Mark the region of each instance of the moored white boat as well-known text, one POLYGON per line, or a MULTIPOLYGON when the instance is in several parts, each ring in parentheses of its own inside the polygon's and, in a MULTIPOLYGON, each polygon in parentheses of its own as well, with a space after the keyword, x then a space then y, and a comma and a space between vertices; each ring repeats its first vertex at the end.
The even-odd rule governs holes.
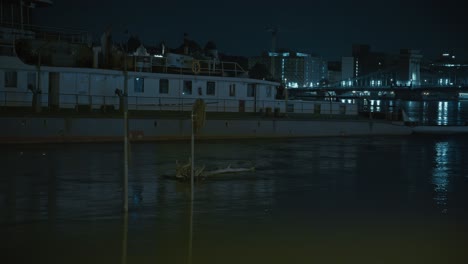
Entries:
POLYGON ((190 111, 191 106, 196 99, 203 99, 207 105, 206 112, 282 112, 320 114, 336 114, 357 115, 357 105, 338 102, 324 103, 296 100, 287 100, 280 82, 249 78, 248 72, 237 63, 220 61, 215 44, 206 45, 204 50, 197 49, 191 50, 193 41, 184 39, 183 51, 177 50, 168 51, 164 46, 150 53, 141 45, 133 52, 112 43, 108 32, 104 32, 99 46, 91 46, 87 33, 58 31, 27 25, 12 24, 8 27, 0 27, 0 39, 3 46, 0 50, 0 108, 18 107, 39 112, 44 110, 57 112, 62 109, 77 109, 93 111, 119 109, 128 104, 128 110, 181 111, 190 111), (15 34, 10 34, 13 27, 15 34))
MULTIPOLYGON (((203 99, 206 104, 206 112, 226 113, 231 118, 208 119, 206 127, 199 137, 212 138, 235 138, 326 136, 338 136, 380 134, 408 134, 409 128, 388 123, 357 120, 358 109, 356 104, 330 101, 326 102, 316 101, 288 100, 287 91, 279 82, 249 78, 247 72, 235 62, 220 62, 215 45, 206 45, 204 53, 190 53, 190 44, 181 54, 176 51, 167 52, 164 47, 155 53, 149 53, 142 45, 131 53, 111 45, 108 32, 103 35, 100 46, 91 46, 89 40, 83 32, 66 33, 23 24, 22 20, 20 24, 0 25, 0 104, 0 124, 4 129, 0 130, 0 143, 23 142, 120 141, 123 129, 122 117, 119 112, 126 108, 133 112, 129 119, 129 129, 131 139, 154 140, 169 138, 186 138, 190 133, 190 116, 185 114, 191 111, 194 100, 203 99), (302 115, 318 117, 315 121, 292 117, 302 115), (346 116, 345 121, 334 118, 325 122, 323 117, 346 116), (177 113, 177 117, 160 113, 177 113), (254 115, 246 119, 245 113, 254 115), (274 119, 270 117, 286 117, 282 119, 274 119), (146 114, 140 116, 134 112, 146 114)), ((17 2, 12 2, 11 8, 20 8, 17 2)))

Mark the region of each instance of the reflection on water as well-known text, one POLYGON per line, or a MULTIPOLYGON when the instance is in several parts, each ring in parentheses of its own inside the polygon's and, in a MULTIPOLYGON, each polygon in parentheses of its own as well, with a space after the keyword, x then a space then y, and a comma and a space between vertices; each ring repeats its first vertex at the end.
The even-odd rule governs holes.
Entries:
POLYGON ((398 105, 405 110, 411 120, 417 121, 422 124, 427 125, 464 125, 468 119, 468 101, 398 101, 398 105))
POLYGON ((195 201, 191 203, 189 185, 162 177, 174 172, 175 160, 185 160, 191 148, 186 142, 132 145, 129 179, 129 213, 122 215, 122 150, 120 144, 10 146, 0 149, 1 165, 4 169, 0 177, 0 221, 3 240, 0 247, 5 258, 15 259, 15 263, 312 263, 374 263, 377 258, 394 263, 462 262, 468 260, 465 250, 468 241, 465 209, 468 205, 468 143, 468 138, 398 137, 340 138, 198 142, 196 146, 196 164, 203 164, 209 169, 228 166, 239 167, 255 166, 255 171, 214 177, 196 184, 195 201))
POLYGON ((362 105, 364 109, 374 112, 391 112, 396 111, 399 109, 403 109, 406 113, 411 121, 416 121, 424 125, 465 125, 468 121, 468 100, 454 101, 413 101, 391 100, 369 100, 365 99, 363 100, 353 99, 351 100, 342 100, 342 102, 349 103, 358 103, 362 105))
POLYGON ((437 117, 437 125, 447 125, 448 123, 448 102, 446 101, 442 102, 438 102, 437 117))
POLYGON ((434 147, 435 147, 434 165, 433 172, 433 177, 432 181, 435 187, 434 188, 436 194, 434 198, 436 204, 442 208, 442 212, 446 212, 446 207, 448 198, 449 174, 449 157, 448 153, 449 143, 447 142, 437 142, 434 147))

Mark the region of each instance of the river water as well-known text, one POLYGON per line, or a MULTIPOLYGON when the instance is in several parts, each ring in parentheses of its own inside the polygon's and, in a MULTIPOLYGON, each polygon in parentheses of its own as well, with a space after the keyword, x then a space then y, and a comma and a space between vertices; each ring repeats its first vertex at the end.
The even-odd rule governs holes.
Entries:
MULTIPOLYGON (((359 104, 366 107, 366 109, 375 112, 397 111, 400 109, 405 111, 410 121, 413 121, 423 125, 434 125, 445 126, 468 125, 468 100, 436 101, 414 101, 392 100, 373 100, 365 101, 359 100, 359 104)), ((343 100, 346 101, 356 103, 356 100, 343 100)))
POLYGON ((196 141, 196 164, 205 165, 207 170, 223 167, 255 167, 255 171, 214 176, 196 184, 194 202, 190 203, 190 189, 188 184, 163 177, 173 174, 176 160, 186 161, 190 153, 190 142, 143 143, 132 144, 129 171, 129 214, 122 214, 123 148, 121 144, 82 144, 1 146, 0 151, 0 191, 1 263, 468 263, 468 136, 409 136, 405 137, 346 137, 270 140, 196 141))

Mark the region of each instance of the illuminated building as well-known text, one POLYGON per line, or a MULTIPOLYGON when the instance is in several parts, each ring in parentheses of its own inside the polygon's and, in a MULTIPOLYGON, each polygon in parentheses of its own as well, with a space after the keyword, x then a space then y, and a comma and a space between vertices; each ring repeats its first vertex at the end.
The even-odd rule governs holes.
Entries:
POLYGON ((432 61, 428 61, 423 63, 421 71, 421 80, 424 85, 445 86, 464 86, 468 85, 468 63, 461 61, 454 55, 448 52, 440 54, 440 57, 432 61))
POLYGON ((322 85, 328 78, 328 67, 327 62, 323 59, 309 54, 297 52, 283 51, 285 52, 270 52, 263 54, 263 56, 249 58, 249 68, 252 68, 255 64, 260 63, 265 65, 269 69, 273 79, 280 80, 284 82, 286 81, 289 88, 308 87, 314 87, 322 85))
POLYGON ((380 52, 373 52, 369 45, 363 45, 361 44, 352 46, 352 57, 342 57, 342 75, 341 86, 367 86, 371 87, 396 85, 399 86, 412 86, 421 84, 420 67, 422 57, 418 50, 406 49, 401 49, 399 54, 391 54, 380 52))

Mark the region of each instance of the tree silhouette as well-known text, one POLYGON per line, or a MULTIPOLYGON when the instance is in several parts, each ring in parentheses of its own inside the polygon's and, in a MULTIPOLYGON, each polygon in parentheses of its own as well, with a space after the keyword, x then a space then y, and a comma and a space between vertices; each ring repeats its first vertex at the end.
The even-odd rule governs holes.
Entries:
POLYGON ((266 65, 261 63, 256 63, 249 71, 249 76, 250 78, 259 79, 268 79, 270 74, 268 69, 266 65))
POLYGON ((127 52, 132 53, 136 51, 141 44, 141 41, 140 41, 138 36, 135 36, 131 35, 127 42, 127 48, 128 48, 127 52))

